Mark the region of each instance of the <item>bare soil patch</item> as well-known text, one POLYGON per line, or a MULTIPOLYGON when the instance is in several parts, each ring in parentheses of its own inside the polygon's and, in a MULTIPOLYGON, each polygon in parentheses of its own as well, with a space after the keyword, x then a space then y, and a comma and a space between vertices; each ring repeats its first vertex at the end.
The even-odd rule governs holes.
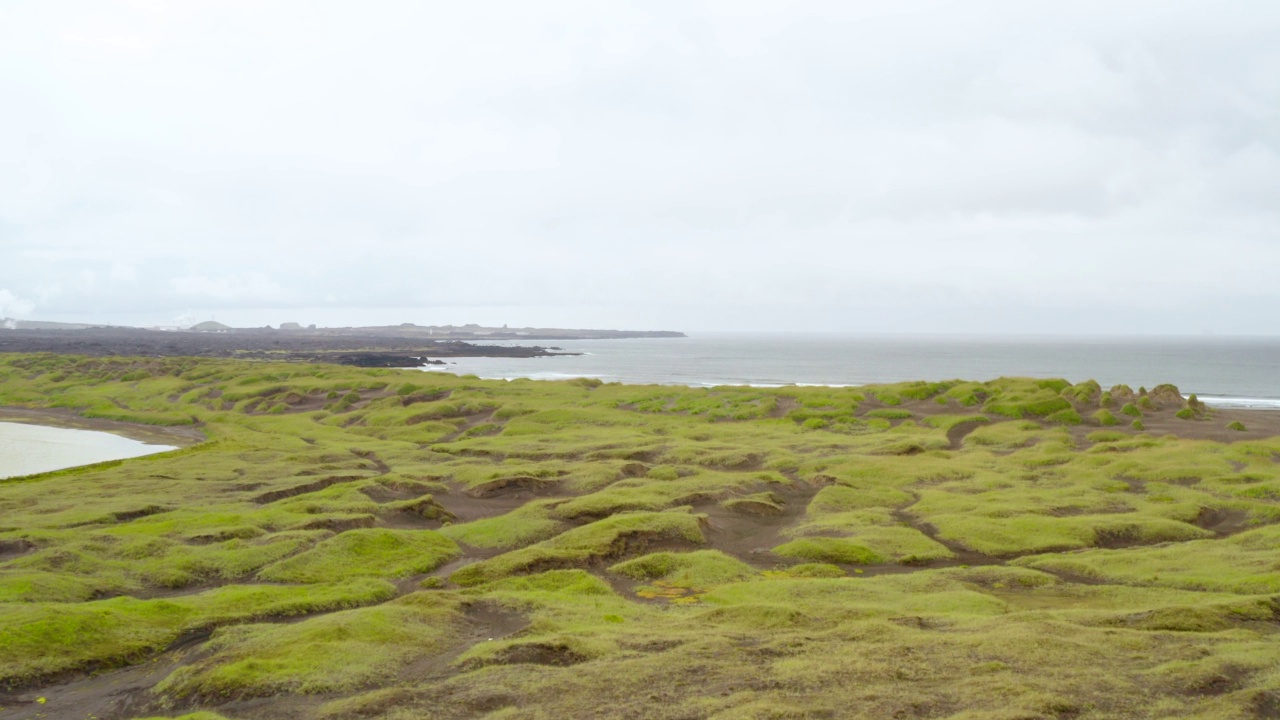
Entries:
POLYGON ((794 525, 803 517, 809 502, 817 493, 821 485, 794 478, 789 485, 769 485, 765 489, 777 498, 780 509, 771 508, 769 513, 750 513, 724 507, 716 500, 704 500, 694 504, 694 511, 707 515, 706 534, 708 545, 758 568, 770 569, 779 565, 791 565, 799 561, 772 554, 772 548, 786 541, 781 532, 794 525))
POLYGON ((265 504, 324 489, 336 484, 368 479, 366 476, 330 476, 323 479, 284 489, 267 492, 253 498, 253 502, 260 504, 265 504))
POLYGON ((567 666, 585 662, 588 658, 563 644, 539 642, 531 642, 508 647, 482 662, 469 663, 467 669, 488 665, 529 664, 556 666, 567 666))
POLYGON ((976 420, 959 423, 948 429, 947 436, 950 450, 958 450, 962 448, 964 438, 969 434, 986 423, 980 420, 976 420))
POLYGON ((1248 512, 1241 510, 1202 508, 1193 522, 1196 526, 1222 536, 1234 534, 1250 528, 1250 516, 1248 512))
POLYGON ((493 480, 473 486, 466 490, 465 494, 471 497, 483 499, 501 497, 518 497, 525 500, 554 494, 559 482, 530 476, 513 476, 493 480))

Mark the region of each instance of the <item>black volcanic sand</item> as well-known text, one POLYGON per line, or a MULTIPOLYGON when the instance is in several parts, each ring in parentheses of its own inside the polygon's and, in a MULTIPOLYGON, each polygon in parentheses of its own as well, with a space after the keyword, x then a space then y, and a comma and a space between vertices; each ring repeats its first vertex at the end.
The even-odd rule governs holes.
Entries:
POLYGON ((426 364, 442 364, 438 358, 461 357, 534 357, 577 354, 558 352, 543 347, 478 345, 456 340, 433 340, 399 334, 353 329, 336 332, 297 332, 262 329, 219 332, 163 331, 133 328, 93 328, 74 330, 27 329, 0 330, 0 352, 30 353, 37 352, 98 356, 200 357, 279 360, 299 362, 325 362, 366 367, 416 367, 426 364))

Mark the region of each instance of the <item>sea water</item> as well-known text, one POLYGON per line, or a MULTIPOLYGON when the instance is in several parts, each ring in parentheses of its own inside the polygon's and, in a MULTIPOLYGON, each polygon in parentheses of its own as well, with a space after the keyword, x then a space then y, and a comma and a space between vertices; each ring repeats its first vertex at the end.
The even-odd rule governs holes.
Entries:
POLYGON ((1134 388, 1172 382, 1185 394, 1196 393, 1204 402, 1221 407, 1280 408, 1280 338, 1175 337, 1089 338, 1037 337, 869 336, 807 334, 691 333, 689 337, 563 341, 502 342, 493 344, 554 346, 582 355, 529 358, 448 358, 443 366, 428 366, 422 369, 476 375, 486 378, 558 379, 587 376, 609 382, 673 384, 693 386, 740 385, 856 385, 914 380, 987 380, 1002 376, 1059 377, 1076 382, 1094 378, 1105 387, 1124 382, 1134 388))
POLYGON ((6 422, 0 422, 0 478, 19 476, 114 460, 136 457, 175 449, 171 446, 145 443, 109 433, 6 422))

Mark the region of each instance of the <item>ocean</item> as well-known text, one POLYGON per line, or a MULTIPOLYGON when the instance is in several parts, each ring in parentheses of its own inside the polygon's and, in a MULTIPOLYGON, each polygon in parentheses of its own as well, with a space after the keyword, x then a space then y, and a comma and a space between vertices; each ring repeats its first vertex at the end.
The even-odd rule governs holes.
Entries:
POLYGON ((1216 407, 1280 408, 1280 338, 1179 337, 1083 338, 1043 337, 863 336, 825 334, 691 333, 688 338, 507 342, 493 344, 550 345, 583 355, 531 358, 450 358, 445 366, 426 366, 424 370, 476 375, 485 378, 562 379, 582 376, 631 384, 669 384, 693 386, 741 385, 765 386, 808 385, 850 386, 913 380, 987 380, 1002 376, 1061 377, 1076 382, 1094 378, 1105 387, 1121 383, 1136 387, 1170 383, 1216 407))

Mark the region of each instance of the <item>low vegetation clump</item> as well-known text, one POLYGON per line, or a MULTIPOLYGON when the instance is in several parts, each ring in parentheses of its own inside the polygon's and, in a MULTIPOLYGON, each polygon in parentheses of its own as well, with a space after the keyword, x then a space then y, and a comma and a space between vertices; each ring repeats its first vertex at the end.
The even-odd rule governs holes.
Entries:
POLYGON ((207 720, 246 718, 780 717, 1095 718, 1126 717, 1263 718, 1280 706, 1275 629, 1280 613, 1280 441, 1266 416, 1210 410, 1167 384, 1141 390, 1051 379, 921 382, 859 388, 679 388, 583 382, 492 381, 412 371, 223 360, 0 355, 0 405, 142 423, 181 440, 182 449, 146 457, 0 481, 0 712, 23 717, 122 717, 115 693, 128 686, 131 716, 207 720))
POLYGON ((296 583, 332 582, 357 577, 375 577, 398 578, 429 572, 461 552, 456 544, 439 533, 428 530, 395 530, 380 528, 348 530, 318 543, 315 547, 268 566, 258 573, 259 579, 296 583))

